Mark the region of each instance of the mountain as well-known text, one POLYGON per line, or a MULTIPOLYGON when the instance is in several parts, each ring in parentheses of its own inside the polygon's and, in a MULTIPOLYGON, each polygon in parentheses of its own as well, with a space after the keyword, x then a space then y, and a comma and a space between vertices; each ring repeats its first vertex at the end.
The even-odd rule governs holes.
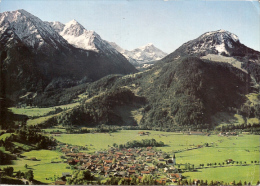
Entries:
POLYGON ((185 43, 176 50, 167 56, 164 60, 165 63, 170 62, 174 59, 178 59, 179 57, 190 56, 196 56, 201 58, 210 60, 218 62, 225 62, 229 63, 235 67, 243 70, 249 73, 254 80, 259 86, 260 80, 260 52, 252 49, 248 47, 241 43, 238 37, 234 34, 224 30, 219 30, 215 31, 207 32, 197 38, 193 40, 189 41, 185 43))
POLYGON ((191 55, 204 56, 208 54, 214 54, 226 56, 231 56, 244 57, 248 55, 252 55, 252 59, 258 55, 259 55, 259 52, 249 48, 244 45, 240 43, 238 36, 234 34, 224 30, 220 30, 216 31, 206 32, 197 38, 193 40, 186 42, 175 51, 171 54, 169 56, 170 58, 173 54, 178 55, 184 55, 182 54, 188 55, 186 54, 191 55))
POLYGON ((119 58, 119 57, 123 59, 119 52, 112 47, 109 42, 108 42, 104 40, 94 31, 88 30, 83 27, 80 23, 75 20, 73 20, 65 24, 63 24, 59 22, 45 22, 49 25, 56 31, 66 40, 72 45, 77 48, 94 51, 98 53, 100 53, 104 55, 110 55, 108 56, 114 55, 113 57, 119 58))
POLYGON ((141 64, 143 63, 147 63, 160 60, 161 59, 167 55, 168 54, 164 52, 157 48, 151 43, 150 43, 146 45, 135 49, 131 51, 130 51, 123 49, 115 43, 114 42, 110 42, 110 43, 115 49, 126 57, 129 61, 131 63, 135 65, 141 64))
POLYGON ((137 124, 142 127, 150 129, 172 131, 179 131, 184 129, 191 130, 197 130, 213 128, 220 124, 220 119, 223 114, 230 116, 228 121, 235 120, 234 115, 238 114, 243 118, 258 118, 259 103, 251 104, 249 93, 253 93, 257 95, 259 88, 253 86, 255 83, 254 78, 259 74, 260 70, 256 69, 254 74, 246 69, 237 67, 231 62, 220 61, 218 62, 204 57, 208 55, 214 55, 220 59, 232 58, 243 64, 249 62, 257 66, 258 62, 253 56, 257 56, 259 52, 253 50, 240 43, 236 36, 226 31, 207 32, 195 40, 187 42, 178 49, 158 62, 151 69, 131 75, 121 76, 112 76, 103 78, 92 84, 86 87, 84 95, 89 95, 86 99, 81 102, 81 105, 70 110, 66 111, 44 123, 46 125, 53 123, 62 124, 64 123, 78 125, 94 126, 102 124, 133 125, 137 124), (247 51, 243 56, 238 56, 237 52, 243 49, 247 51), (88 121, 83 122, 84 118, 88 118, 88 121))
POLYGON ((44 23, 50 26, 58 33, 62 31, 64 29, 65 25, 62 23, 58 21, 50 22, 45 21, 44 23))
POLYGON ((58 115, 45 122, 44 125, 48 126, 53 123, 62 124, 66 123, 74 125, 95 126, 102 124, 113 125, 137 125, 150 129, 163 128, 173 131, 185 127, 194 129, 213 128, 218 124, 211 118, 218 112, 230 112, 231 109, 239 109, 247 99, 245 95, 252 91, 250 87, 251 80, 248 74, 236 68, 229 64, 204 61, 196 57, 184 57, 161 66, 157 65, 152 69, 133 75, 118 77, 103 78, 87 87, 85 93, 89 97, 80 103, 81 105, 58 115))
MULTIPOLYGON (((1 84, 3 84, 1 92, 5 91, 6 96, 14 100, 18 98, 34 98, 38 95, 44 92, 58 88, 69 87, 85 82, 91 82, 110 74, 126 74, 138 72, 121 54, 116 55, 117 51, 108 53, 103 53, 91 50, 77 48, 69 43, 56 31, 70 27, 69 27, 58 22, 50 23, 43 22, 42 20, 24 10, 19 10, 11 12, 5 12, 0 14, 0 53, 5 52, 7 56, 1 65, 1 84)), ((64 31, 65 35, 74 32, 64 31)), ((101 49, 97 47, 98 51, 101 49)))

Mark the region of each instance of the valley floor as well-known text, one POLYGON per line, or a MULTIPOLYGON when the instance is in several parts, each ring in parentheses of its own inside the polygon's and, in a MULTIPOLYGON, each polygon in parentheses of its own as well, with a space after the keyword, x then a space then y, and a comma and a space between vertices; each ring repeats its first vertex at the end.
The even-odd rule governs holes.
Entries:
MULTIPOLYGON (((113 133, 99 133, 77 134, 67 134, 63 133, 59 135, 48 134, 64 144, 84 147, 79 151, 88 154, 92 154, 97 151, 106 150, 113 146, 114 143, 119 144, 124 144, 129 141, 147 139, 153 139, 164 142, 165 146, 155 148, 155 150, 165 152, 171 156, 175 153, 176 159, 176 167, 180 163, 180 168, 184 169, 185 164, 195 165, 194 166, 195 171, 184 171, 183 176, 187 179, 207 180, 209 181, 213 180, 222 181, 229 183, 235 180, 237 182, 241 180, 243 184, 245 181, 255 185, 259 178, 260 170, 259 161, 259 141, 260 137, 257 135, 242 135, 232 136, 210 135, 188 135, 180 133, 163 132, 155 131, 149 131, 150 135, 140 135, 138 130, 123 130, 113 133), (233 163, 227 164, 225 160, 232 159, 233 163)), ((61 157, 65 155, 57 150, 41 150, 39 151, 33 150, 22 154, 21 158, 12 161, 12 165, 17 172, 19 170, 24 171, 31 168, 34 171, 35 179, 43 183, 53 183, 56 178, 61 176, 62 172, 74 172, 69 167, 69 166, 61 157), (32 161, 31 158, 36 158, 38 161, 32 161), (29 168, 25 168, 25 164, 27 164, 29 168)), ((161 177, 167 177, 167 173, 162 173, 161 177)), ((1 164, 0 168, 7 167, 2 165, 1 164)))

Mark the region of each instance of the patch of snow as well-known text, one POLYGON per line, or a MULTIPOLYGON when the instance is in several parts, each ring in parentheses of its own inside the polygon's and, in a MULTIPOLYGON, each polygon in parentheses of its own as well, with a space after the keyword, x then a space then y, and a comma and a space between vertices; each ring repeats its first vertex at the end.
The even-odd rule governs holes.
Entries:
POLYGON ((228 53, 225 48, 225 44, 223 43, 219 45, 214 46, 216 47, 215 48, 219 53, 219 54, 223 52, 225 52, 227 55, 228 53))
POLYGON ((236 42, 240 40, 239 39, 237 35, 233 34, 230 35, 232 39, 236 42))

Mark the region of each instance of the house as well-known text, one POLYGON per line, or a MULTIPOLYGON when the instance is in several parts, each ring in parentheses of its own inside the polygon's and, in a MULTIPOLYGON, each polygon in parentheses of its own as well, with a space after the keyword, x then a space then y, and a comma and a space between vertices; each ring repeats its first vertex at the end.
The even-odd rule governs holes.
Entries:
POLYGON ((141 136, 146 134, 144 133, 146 132, 141 131, 137 133, 141 136))
POLYGON ((122 171, 114 173, 114 176, 125 177, 129 175, 124 171, 122 171))
POLYGON ((205 135, 203 134, 205 133, 201 132, 192 131, 187 134, 191 135, 205 135))
POLYGON ((146 174, 150 174, 152 172, 148 171, 141 171, 141 175, 146 174))
POLYGON ((232 163, 234 161, 231 159, 227 159, 226 162, 228 163, 232 163))
POLYGON ((146 159, 147 164, 148 163, 152 163, 152 159, 146 159))
POLYGON ((135 174, 135 170, 128 170, 129 175, 135 174))
POLYGON ((66 181, 55 181, 55 185, 66 185, 66 181))
POLYGON ((181 180, 182 176, 180 173, 169 173, 167 176, 171 179, 177 179, 181 180))
POLYGON ((69 172, 63 172, 62 175, 62 177, 71 177, 71 173, 69 172))
POLYGON ((164 161, 164 158, 158 158, 158 161, 164 161))
POLYGON ((164 171, 166 174, 169 170, 169 168, 167 167, 166 168, 165 166, 164 171))

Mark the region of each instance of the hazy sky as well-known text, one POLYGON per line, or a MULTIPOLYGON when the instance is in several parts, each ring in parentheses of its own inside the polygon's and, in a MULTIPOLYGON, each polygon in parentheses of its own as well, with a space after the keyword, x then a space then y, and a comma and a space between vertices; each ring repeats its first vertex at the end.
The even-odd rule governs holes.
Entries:
POLYGON ((168 53, 172 52, 185 42, 195 38, 208 31, 213 31, 221 29, 227 30, 237 35, 242 43, 256 50, 260 51, 260 10, 258 1, 207 1, 185 0, 186 1, 157 0, 79 0, 0 0, 0 12, 17 10, 18 9, 24 9, 44 21, 58 21, 66 23, 73 19, 77 20, 80 23, 88 30, 94 30, 104 39, 115 42, 123 48, 130 50, 148 43, 152 43, 159 48, 168 53))

